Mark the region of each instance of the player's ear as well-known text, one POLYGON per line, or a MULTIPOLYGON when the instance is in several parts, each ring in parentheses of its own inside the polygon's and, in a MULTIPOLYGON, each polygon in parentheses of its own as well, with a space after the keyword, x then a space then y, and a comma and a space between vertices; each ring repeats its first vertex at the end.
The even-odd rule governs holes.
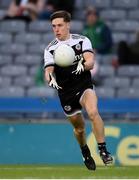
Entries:
POLYGON ((67 27, 70 31, 70 23, 68 21, 67 26, 67 27))

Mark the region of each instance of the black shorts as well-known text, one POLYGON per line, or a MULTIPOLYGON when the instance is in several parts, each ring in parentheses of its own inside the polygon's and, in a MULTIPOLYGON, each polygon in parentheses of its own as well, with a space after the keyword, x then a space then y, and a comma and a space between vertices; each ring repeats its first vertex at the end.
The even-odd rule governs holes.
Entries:
POLYGON ((91 86, 89 86, 85 88, 81 89, 78 91, 73 92, 69 94, 64 94, 64 93, 61 95, 59 95, 60 100, 61 104, 62 107, 66 116, 72 116, 78 113, 82 113, 81 112, 82 107, 80 103, 80 99, 86 89, 93 89, 93 85, 91 86))

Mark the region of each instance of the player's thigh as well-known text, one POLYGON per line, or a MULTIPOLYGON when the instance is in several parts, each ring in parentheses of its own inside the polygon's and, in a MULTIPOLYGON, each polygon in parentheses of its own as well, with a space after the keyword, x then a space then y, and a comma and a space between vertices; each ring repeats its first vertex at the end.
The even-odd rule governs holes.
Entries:
POLYGON ((70 121, 74 128, 84 128, 85 126, 84 120, 82 115, 83 114, 79 113, 78 114, 68 117, 69 121, 70 121))
POLYGON ((82 96, 80 100, 80 104, 84 107, 89 114, 93 112, 95 113, 98 112, 97 101, 98 103, 97 97, 95 91, 91 89, 87 89, 87 91, 86 89, 82 96))

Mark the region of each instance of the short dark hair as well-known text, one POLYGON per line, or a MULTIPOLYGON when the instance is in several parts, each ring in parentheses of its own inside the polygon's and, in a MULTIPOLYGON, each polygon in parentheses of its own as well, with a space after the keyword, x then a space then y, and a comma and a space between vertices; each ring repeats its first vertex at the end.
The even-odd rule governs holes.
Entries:
POLYGON ((57 11, 53 13, 50 17, 50 21, 51 21, 57 18, 63 18, 64 20, 64 22, 70 22, 71 20, 71 14, 69 12, 62 10, 61 11, 57 11))

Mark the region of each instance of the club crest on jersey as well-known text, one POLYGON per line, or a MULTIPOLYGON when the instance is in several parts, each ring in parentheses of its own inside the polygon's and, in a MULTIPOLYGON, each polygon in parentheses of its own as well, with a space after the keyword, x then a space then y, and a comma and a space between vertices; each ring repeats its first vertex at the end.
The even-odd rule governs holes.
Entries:
POLYGON ((81 46, 82 45, 78 44, 74 47, 78 50, 81 50, 81 46))
POLYGON ((67 105, 65 107, 64 105, 64 109, 67 111, 70 111, 71 110, 71 106, 67 105))

